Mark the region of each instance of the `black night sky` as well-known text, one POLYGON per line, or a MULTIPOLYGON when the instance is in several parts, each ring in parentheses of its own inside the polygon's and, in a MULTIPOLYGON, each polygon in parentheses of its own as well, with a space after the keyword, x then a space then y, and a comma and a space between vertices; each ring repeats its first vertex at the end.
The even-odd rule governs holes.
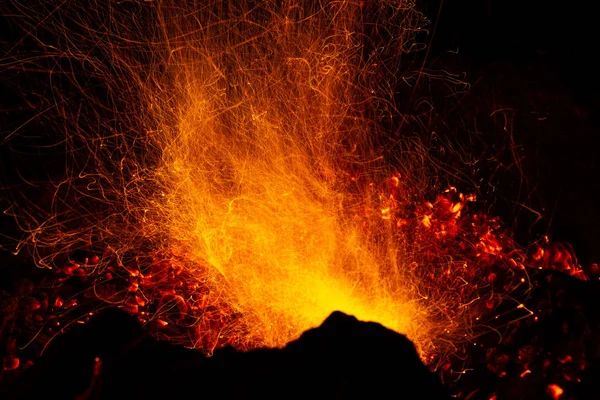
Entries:
MULTIPOLYGON (((525 222, 517 228, 524 234, 525 224, 534 234, 547 233, 556 240, 570 242, 575 248, 581 263, 599 262, 600 256, 597 243, 600 237, 600 215, 598 209, 600 195, 598 154, 600 142, 599 98, 598 93, 600 80, 594 63, 597 34, 597 25, 588 2, 580 1, 568 3, 551 1, 466 1, 427 2, 427 13, 434 22, 435 34, 432 39, 430 61, 457 71, 465 71, 472 86, 471 99, 464 99, 470 109, 483 124, 487 116, 499 109, 510 109, 513 124, 512 131, 522 151, 524 172, 532 190, 529 205, 545 215, 536 225, 525 222)), ((501 129, 505 123, 496 121, 501 129)))

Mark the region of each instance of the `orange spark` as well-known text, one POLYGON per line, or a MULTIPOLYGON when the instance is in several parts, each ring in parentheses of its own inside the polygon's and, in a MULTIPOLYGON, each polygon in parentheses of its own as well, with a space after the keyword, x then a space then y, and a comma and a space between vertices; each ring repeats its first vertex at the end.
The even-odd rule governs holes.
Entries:
POLYGON ((561 397, 564 392, 564 391, 561 387, 556 384, 549 384, 547 390, 548 394, 555 400, 557 400, 561 397))

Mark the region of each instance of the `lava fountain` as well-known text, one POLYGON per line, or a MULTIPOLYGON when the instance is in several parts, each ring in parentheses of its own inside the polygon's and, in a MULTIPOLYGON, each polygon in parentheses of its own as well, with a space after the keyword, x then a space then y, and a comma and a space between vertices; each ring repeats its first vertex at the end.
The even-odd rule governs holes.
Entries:
MULTIPOLYGON (((417 48, 424 21, 411 1, 338 1, 180 2, 168 0, 152 2, 95 3, 88 8, 72 2, 46 2, 43 8, 14 7, 24 16, 23 30, 37 35, 40 51, 34 54, 13 54, 13 66, 47 76, 52 95, 44 97, 49 115, 69 159, 65 175, 53 183, 51 200, 44 206, 10 208, 27 237, 18 246, 31 248, 39 265, 55 269, 61 283, 76 276, 86 282, 85 294, 134 313, 161 336, 209 352, 226 343, 245 349, 261 346, 282 346, 338 310, 406 334, 430 361, 471 335, 473 325, 502 298, 527 281, 525 252, 516 248, 496 219, 467 210, 476 197, 434 185, 426 149, 391 123, 404 117, 397 108, 399 85, 406 81, 400 61, 417 48), (75 261, 77 250, 88 256, 75 261)), ((57 299, 53 304, 58 311, 64 305, 57 299)))
MULTIPOLYGON (((163 155, 154 171, 161 195, 148 207, 157 211, 148 223, 165 230, 170 253, 181 259, 188 275, 206 280, 250 328, 248 338, 270 346, 281 346, 308 328, 316 326, 336 309, 367 320, 374 320, 417 338, 427 333, 425 309, 409 296, 401 262, 402 252, 390 235, 364 223, 366 181, 382 179, 376 155, 368 153, 375 128, 365 114, 364 100, 373 98, 364 82, 366 71, 363 49, 362 5, 350 1, 317 6, 292 4, 278 6, 268 3, 228 11, 235 16, 209 28, 194 23, 195 34, 183 44, 172 38, 181 37, 186 32, 168 33, 169 67, 174 72, 175 108, 170 121, 155 126, 153 139, 163 155), (370 165, 367 170, 353 176, 347 171, 358 164, 370 165)), ((168 9, 162 26, 168 31, 170 17, 168 9)), ((159 115, 164 115, 165 104, 158 104, 159 115)))

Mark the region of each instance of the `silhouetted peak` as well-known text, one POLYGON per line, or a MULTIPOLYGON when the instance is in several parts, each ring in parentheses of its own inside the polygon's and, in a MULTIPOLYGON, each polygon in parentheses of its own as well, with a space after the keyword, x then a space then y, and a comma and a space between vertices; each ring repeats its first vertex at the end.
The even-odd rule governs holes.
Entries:
POLYGON ((436 399, 448 399, 442 386, 420 360, 413 345, 407 338, 376 323, 360 321, 354 317, 338 312, 332 313, 319 327, 309 330, 282 349, 262 349, 246 352, 240 352, 230 347, 216 351, 212 357, 207 358, 200 352, 151 339, 133 317, 119 311, 110 311, 97 316, 85 325, 74 329, 52 344, 50 353, 27 372, 7 396, 25 398, 39 397, 69 399, 188 398, 190 393, 196 393, 199 398, 230 398, 345 399, 414 398, 417 392, 419 398, 436 399), (69 384, 64 383, 68 376, 69 384))

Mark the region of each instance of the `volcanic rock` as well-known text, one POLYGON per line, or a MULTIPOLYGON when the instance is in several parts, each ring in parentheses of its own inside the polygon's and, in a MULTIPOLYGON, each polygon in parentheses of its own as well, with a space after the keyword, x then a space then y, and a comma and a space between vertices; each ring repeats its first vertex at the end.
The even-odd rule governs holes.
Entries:
POLYGON ((154 340, 141 327, 135 318, 119 310, 111 310, 98 315, 87 324, 81 326, 56 339, 44 356, 6 391, 3 398, 117 399, 188 398, 235 398, 372 399, 385 398, 408 399, 444 399, 449 398, 441 384, 420 360, 414 346, 407 338, 376 323, 359 321, 355 318, 335 311, 318 327, 307 331, 299 338, 281 349, 260 349, 248 352, 240 352, 230 347, 217 350, 212 357, 206 357, 197 351, 154 340))

